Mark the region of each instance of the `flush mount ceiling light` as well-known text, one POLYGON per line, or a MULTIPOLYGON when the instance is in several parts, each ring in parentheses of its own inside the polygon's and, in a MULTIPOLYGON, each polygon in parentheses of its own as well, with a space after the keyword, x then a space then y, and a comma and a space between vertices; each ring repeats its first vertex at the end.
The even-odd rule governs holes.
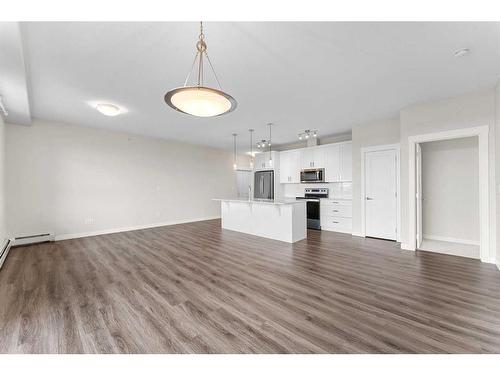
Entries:
POLYGON ((453 56, 457 58, 460 57, 461 57, 469 53, 471 51, 467 48, 457 49, 453 54, 453 56))
POLYGON ((164 100, 170 107, 180 112, 199 117, 213 117, 225 114, 236 110, 237 102, 233 97, 223 91, 207 52, 207 46, 204 40, 203 25, 200 21, 200 32, 199 39, 196 45, 197 50, 193 64, 184 83, 183 87, 173 89, 166 93, 164 100), (217 89, 204 86, 204 70, 203 68, 204 56, 208 62, 219 88, 217 89), (188 82, 192 72, 196 64, 198 64, 197 71, 197 84, 193 86, 188 86, 188 82))
POLYGON ((300 140, 304 139, 308 139, 311 137, 316 138, 317 136, 317 130, 310 130, 308 129, 303 132, 298 134, 299 141, 300 140))
POLYGON ((122 113, 122 109, 118 106, 113 104, 107 103, 97 103, 95 107, 98 111, 104 115, 109 116, 116 116, 122 113))

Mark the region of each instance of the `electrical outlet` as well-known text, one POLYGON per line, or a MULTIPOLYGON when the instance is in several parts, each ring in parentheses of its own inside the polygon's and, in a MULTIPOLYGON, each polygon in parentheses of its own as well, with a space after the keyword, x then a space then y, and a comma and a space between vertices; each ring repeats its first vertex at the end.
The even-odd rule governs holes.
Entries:
POLYGON ((88 225, 93 223, 94 221, 95 220, 91 217, 87 218, 85 218, 84 223, 88 225))

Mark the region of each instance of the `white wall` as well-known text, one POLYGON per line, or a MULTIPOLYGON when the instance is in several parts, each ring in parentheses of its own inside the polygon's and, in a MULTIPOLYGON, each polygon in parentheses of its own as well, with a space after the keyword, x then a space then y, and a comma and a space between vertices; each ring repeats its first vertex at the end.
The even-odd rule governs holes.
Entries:
POLYGON ((496 178, 496 182, 495 195, 497 204, 496 207, 496 215, 497 251, 497 256, 496 258, 497 266, 500 270, 500 241, 498 238, 498 233, 500 233, 500 79, 496 85, 495 96, 496 105, 495 132, 495 154, 496 152, 495 163, 496 167, 495 172, 496 178))
POLYGON ((472 93, 453 98, 408 107, 400 111, 401 129, 401 202, 402 224, 402 243, 408 242, 409 226, 408 207, 409 203, 408 190, 408 136, 437 132, 441 131, 488 125, 489 129, 490 195, 490 246, 492 250, 491 259, 495 257, 496 238, 495 162, 495 90, 491 89, 472 93))
POLYGON ((28 235, 47 232, 63 235, 93 232, 179 221, 186 221, 219 216, 221 207, 211 198, 236 196, 236 181, 232 153, 210 148, 130 135, 123 133, 35 121, 32 126, 7 125, 7 197, 8 230, 13 236, 28 235))
POLYGON ((479 245, 480 234, 479 227, 479 166, 478 138, 474 137, 441 141, 427 142, 421 145, 422 153, 423 220, 423 235, 428 238, 432 236, 455 241, 475 242, 479 245))
POLYGON ((7 236, 6 232, 5 209, 5 154, 5 148, 6 144, 5 139, 5 125, 2 117, 0 115, 0 246, 3 246, 4 241, 7 236))
POLYGON ((352 130, 352 212, 352 230, 353 234, 360 234, 362 225, 361 220, 361 193, 362 189, 361 184, 361 149, 366 147, 400 143, 400 126, 399 117, 381 120, 354 126, 352 130))

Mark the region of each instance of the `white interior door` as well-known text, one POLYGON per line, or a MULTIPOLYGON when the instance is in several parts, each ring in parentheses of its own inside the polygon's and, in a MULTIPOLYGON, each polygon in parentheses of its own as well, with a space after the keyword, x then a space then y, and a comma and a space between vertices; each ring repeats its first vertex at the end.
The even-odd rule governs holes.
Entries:
POLYGON ((396 240, 397 236, 397 159, 396 150, 369 151, 365 155, 365 195, 364 199, 365 207, 365 235, 371 237, 396 240))
POLYGON ((416 164, 415 168, 416 174, 416 197, 415 195, 416 203, 416 227, 416 245, 417 249, 421 247, 422 242, 423 238, 423 220, 422 207, 423 203, 422 188, 422 157, 421 146, 417 142, 416 147, 416 164))

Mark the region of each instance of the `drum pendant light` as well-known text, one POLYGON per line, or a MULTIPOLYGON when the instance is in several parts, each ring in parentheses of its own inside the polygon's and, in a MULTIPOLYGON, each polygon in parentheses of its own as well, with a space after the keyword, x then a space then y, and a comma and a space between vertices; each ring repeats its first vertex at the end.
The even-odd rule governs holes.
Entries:
POLYGON ((199 117, 213 117, 225 114, 236 110, 237 102, 233 97, 223 91, 207 52, 207 46, 204 40, 203 25, 200 21, 200 32, 199 39, 196 45, 197 52, 190 71, 184 83, 184 86, 173 89, 166 93, 164 98, 166 103, 171 107, 177 111, 199 117), (208 87, 204 86, 204 57, 207 60, 216 80, 218 85, 218 89, 208 87), (191 87, 187 85, 192 71, 197 63, 197 84, 191 87))

